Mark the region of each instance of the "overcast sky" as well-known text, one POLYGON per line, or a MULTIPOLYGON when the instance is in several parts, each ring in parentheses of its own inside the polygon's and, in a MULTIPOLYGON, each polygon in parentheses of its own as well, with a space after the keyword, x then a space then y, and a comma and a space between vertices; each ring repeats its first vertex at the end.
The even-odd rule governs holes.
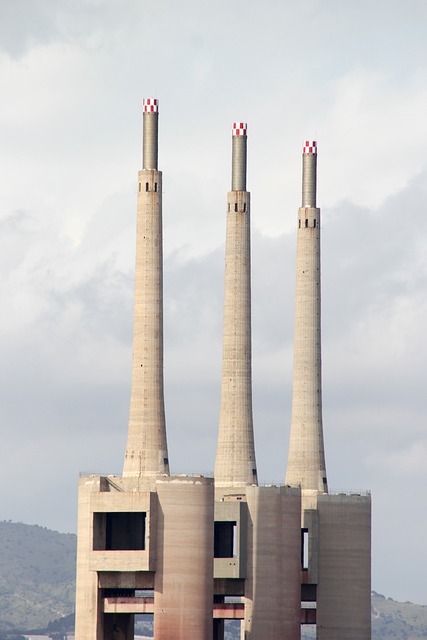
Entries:
POLYGON ((301 142, 305 137, 318 140, 318 202, 322 209, 322 260, 324 425, 330 490, 373 490, 373 588, 390 597, 427 604, 425 533, 427 529, 426 321, 427 313, 427 3, 423 0, 301 0, 268 0, 265 4, 230 0, 137 1, 129 0, 5 0, 0 3, 0 334, 1 519, 17 520, 75 532, 78 472, 121 473, 126 441, 130 383, 137 171, 141 163, 141 97, 160 98, 159 166, 164 179, 165 315, 165 389, 170 462, 173 472, 208 472, 213 470, 219 409, 226 192, 230 189, 232 121, 248 121, 248 187, 252 195, 253 349, 254 417, 260 481, 284 482, 290 421, 296 226, 301 189, 301 142))

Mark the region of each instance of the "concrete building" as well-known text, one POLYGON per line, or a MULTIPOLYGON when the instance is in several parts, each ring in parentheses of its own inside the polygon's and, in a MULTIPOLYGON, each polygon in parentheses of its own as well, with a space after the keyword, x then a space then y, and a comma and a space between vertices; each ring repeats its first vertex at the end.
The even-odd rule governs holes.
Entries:
POLYGON ((79 503, 76 614, 76 640, 131 640, 134 636, 134 614, 154 613, 154 640, 223 640, 226 619, 241 619, 241 640, 299 640, 301 623, 316 623, 319 640, 367 640, 370 636, 370 497, 328 493, 322 430, 320 330, 320 210, 316 208, 316 144, 306 144, 303 156, 303 203, 299 211, 294 379, 291 434, 286 485, 258 486, 252 410, 251 335, 250 195, 246 190, 247 124, 234 122, 232 133, 232 180, 227 199, 223 356, 220 416, 214 477, 170 475, 165 421, 163 375, 162 196, 162 175, 158 168, 158 100, 151 98, 143 101, 143 161, 138 176, 137 234, 132 382, 127 446, 122 476, 81 476, 79 484, 79 503))
POLYGON ((371 501, 369 495, 349 494, 330 495, 328 491, 322 421, 321 320, 320 231, 321 227, 320 209, 316 207, 316 192, 317 146, 315 141, 306 141, 303 147, 302 204, 298 212, 294 346, 294 367, 291 426, 286 485, 301 487, 302 496, 302 540, 306 547, 303 551, 302 584, 301 595, 307 622, 316 622, 318 640, 367 640, 371 638, 370 607, 371 571, 371 501))

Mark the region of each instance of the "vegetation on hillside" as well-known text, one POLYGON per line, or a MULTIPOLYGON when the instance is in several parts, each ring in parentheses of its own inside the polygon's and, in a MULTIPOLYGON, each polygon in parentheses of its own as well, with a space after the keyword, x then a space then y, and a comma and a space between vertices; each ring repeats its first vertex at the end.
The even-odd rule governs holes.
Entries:
POLYGON ((76 536, 72 534, 61 534, 36 525, 29 525, 7 521, 0 521, 0 631, 5 632, 14 630, 45 629, 50 621, 69 615, 74 609, 76 546, 76 536))

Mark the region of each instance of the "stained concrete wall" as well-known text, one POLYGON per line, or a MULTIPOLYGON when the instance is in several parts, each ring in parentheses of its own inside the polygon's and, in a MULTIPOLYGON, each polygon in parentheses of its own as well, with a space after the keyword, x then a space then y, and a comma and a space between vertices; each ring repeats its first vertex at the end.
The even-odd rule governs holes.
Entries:
POLYGON ((371 504, 370 496, 348 495, 320 495, 318 499, 319 545, 319 579, 317 591, 317 640, 370 640, 371 636, 371 504))
POLYGON ((155 578, 154 613, 154 636, 156 640, 211 640, 213 631, 212 611, 213 607, 213 544, 214 498, 212 478, 171 477, 156 480, 158 500, 157 545, 157 568, 155 578))
POLYGON ((288 640, 300 640, 300 596, 301 502, 299 490, 285 487, 247 487, 246 492, 249 516, 247 579, 245 585, 245 619, 243 625, 244 640, 280 640, 284 638, 288 640))

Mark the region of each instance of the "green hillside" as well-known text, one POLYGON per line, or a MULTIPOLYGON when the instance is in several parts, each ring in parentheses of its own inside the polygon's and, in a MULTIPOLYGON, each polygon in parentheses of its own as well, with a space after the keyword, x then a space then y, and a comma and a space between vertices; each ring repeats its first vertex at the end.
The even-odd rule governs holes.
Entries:
POLYGON ((2 521, 0 525, 0 630, 44 628, 51 621, 71 613, 74 609, 76 542, 76 536, 71 534, 61 534, 36 525, 31 525, 2 521))

